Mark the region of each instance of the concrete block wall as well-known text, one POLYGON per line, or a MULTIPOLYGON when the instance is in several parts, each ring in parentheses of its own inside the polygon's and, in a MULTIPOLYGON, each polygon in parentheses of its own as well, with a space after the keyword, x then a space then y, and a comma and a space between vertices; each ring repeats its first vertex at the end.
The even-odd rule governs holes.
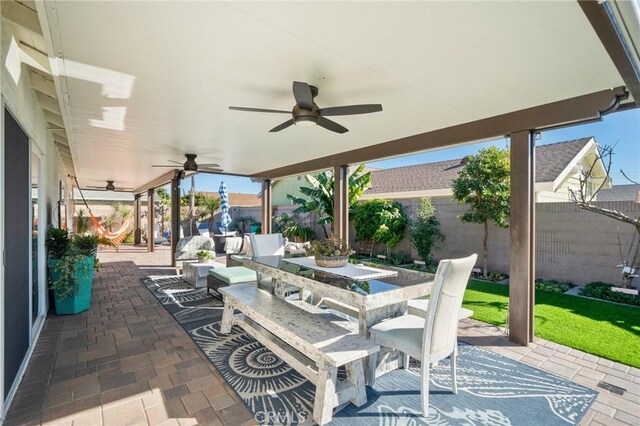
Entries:
MULTIPOLYGON (((620 268, 615 267, 621 263, 620 246, 626 258, 634 233, 634 227, 597 214, 579 209, 575 204, 568 202, 559 203, 537 203, 536 208, 536 277, 541 278, 571 281, 582 285, 592 281, 620 282, 621 277, 620 268)), ((436 259, 465 256, 472 252, 482 255, 482 225, 463 223, 457 218, 468 208, 446 198, 433 198, 433 202, 446 240, 440 244, 440 249, 434 253, 436 259)), ((509 273, 509 230, 490 225, 489 230, 489 267, 491 271, 509 273)), ((640 217, 640 204, 629 201, 621 202, 597 202, 599 206, 620 211, 632 217, 640 217)), ((409 216, 413 214, 419 203, 419 199, 400 200, 409 216)), ((408 236, 398 246, 399 250, 410 252, 414 258, 418 258, 417 252, 412 248, 408 236)))
MULTIPOLYGON (((620 245, 625 258, 634 234, 634 227, 603 216, 582 210, 570 202, 536 203, 536 277, 541 278, 571 281, 578 284, 584 284, 594 281, 602 281, 616 284, 621 281, 621 270, 615 266, 621 264, 620 245)), ((463 223, 457 218, 468 208, 445 197, 432 198, 443 233, 447 237, 434 254, 435 259, 462 257, 474 252, 482 256, 482 225, 463 223)), ((509 273, 509 230, 490 225, 488 242, 489 252, 489 271, 509 273)), ((640 204, 629 201, 616 202, 596 202, 599 206, 620 211, 632 217, 640 217, 640 204)), ((231 209, 232 216, 249 215, 259 219, 261 215, 260 207, 239 207, 231 209)), ((412 216, 419 204, 419 198, 395 200, 402 204, 408 216, 412 216)), ((407 235, 398 245, 397 250, 409 252, 415 260, 419 258, 407 235)), ((291 212, 296 206, 277 206, 275 215, 291 212)), ((357 247, 354 228, 351 223, 350 236, 352 247, 357 247)), ((316 233, 320 239, 324 236, 319 226, 316 233)), ((375 251, 383 254, 385 247, 378 246, 375 251)))

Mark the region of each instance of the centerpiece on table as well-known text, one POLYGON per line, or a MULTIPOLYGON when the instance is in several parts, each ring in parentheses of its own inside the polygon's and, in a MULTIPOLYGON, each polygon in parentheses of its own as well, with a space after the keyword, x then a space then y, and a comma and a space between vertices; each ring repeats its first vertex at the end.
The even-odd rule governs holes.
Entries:
POLYGON ((67 229, 53 228, 48 230, 46 241, 50 279, 50 286, 54 293, 56 311, 57 315, 76 314, 89 309, 91 300, 92 284, 95 270, 100 265, 96 257, 99 238, 94 235, 75 235, 71 237, 67 229))
POLYGON ((349 258, 350 250, 346 241, 331 236, 330 238, 322 240, 316 240, 311 242, 309 247, 305 249, 307 256, 314 256, 316 264, 321 267, 330 268, 335 268, 345 266, 347 263, 349 258))

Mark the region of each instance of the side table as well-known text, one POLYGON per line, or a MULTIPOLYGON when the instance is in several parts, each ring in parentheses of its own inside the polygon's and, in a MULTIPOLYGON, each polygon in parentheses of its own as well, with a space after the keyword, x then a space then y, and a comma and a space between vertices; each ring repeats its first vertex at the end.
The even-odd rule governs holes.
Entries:
POLYGON ((207 287, 207 276, 210 269, 223 268, 226 266, 218 262, 212 261, 205 263, 193 262, 184 264, 184 272, 183 279, 195 288, 207 287))

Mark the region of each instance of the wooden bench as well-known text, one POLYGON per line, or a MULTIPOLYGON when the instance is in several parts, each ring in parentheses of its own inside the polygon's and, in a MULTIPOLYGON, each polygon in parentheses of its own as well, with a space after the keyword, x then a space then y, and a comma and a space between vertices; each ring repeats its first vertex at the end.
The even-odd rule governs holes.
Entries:
POLYGON ((225 305, 220 331, 224 334, 229 333, 233 325, 237 325, 268 348, 316 386, 313 420, 321 426, 331 421, 334 408, 342 405, 350 401, 357 406, 365 404, 367 399, 366 395, 363 359, 379 351, 380 346, 358 335, 358 324, 352 324, 305 302, 287 302, 265 291, 249 285, 232 286, 218 289, 224 297, 225 305), (347 381, 337 382, 337 369, 344 365, 347 373, 347 381), (235 310, 239 311, 243 314, 235 314, 235 310))

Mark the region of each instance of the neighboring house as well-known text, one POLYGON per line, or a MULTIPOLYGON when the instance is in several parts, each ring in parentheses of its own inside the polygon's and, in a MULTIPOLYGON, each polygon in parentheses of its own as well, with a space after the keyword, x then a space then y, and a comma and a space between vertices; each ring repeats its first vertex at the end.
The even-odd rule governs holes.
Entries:
MULTIPOLYGON (((536 147, 535 163, 536 171, 536 202, 567 202, 572 200, 570 191, 579 189, 579 170, 589 169, 595 160, 594 177, 588 183, 588 192, 596 191, 606 176, 604 165, 598 157, 596 141, 593 137, 544 145, 536 147)), ((371 186, 360 199, 382 198, 397 199, 424 197, 452 197, 452 183, 466 163, 466 158, 373 171, 371 186)), ((606 181, 603 188, 611 188, 611 181, 606 181)))
MULTIPOLYGON (((115 206, 121 204, 129 207, 133 206, 134 197, 132 193, 126 192, 121 192, 98 190, 82 190, 82 194, 87 202, 93 213, 96 217, 106 216, 112 213, 115 206)), ((85 206, 79 191, 75 187, 73 192, 74 210, 74 217, 79 209, 84 209, 86 214, 88 214, 85 206)), ((144 205, 146 205, 146 197, 144 197, 144 205)))
MULTIPOLYGON (((229 192, 228 197, 229 203, 231 207, 248 207, 259 206, 261 205, 261 201, 258 195, 256 194, 237 193, 229 192)), ((205 195, 208 197, 216 198, 220 198, 220 194, 218 192, 214 192, 196 191, 205 195)))
MULTIPOLYGON (((275 180, 272 185, 272 204, 276 206, 289 205, 293 204, 291 200, 286 196, 290 194, 297 197, 303 197, 303 194, 298 190, 302 186, 309 186, 303 174, 299 176, 292 176, 281 179, 275 180)), ((374 172, 380 170, 379 168, 365 167, 365 172, 374 172)))
POLYGON ((640 204, 640 184, 626 184, 624 185, 615 185, 610 188, 606 189, 602 189, 597 195, 597 201, 633 201, 640 204))

